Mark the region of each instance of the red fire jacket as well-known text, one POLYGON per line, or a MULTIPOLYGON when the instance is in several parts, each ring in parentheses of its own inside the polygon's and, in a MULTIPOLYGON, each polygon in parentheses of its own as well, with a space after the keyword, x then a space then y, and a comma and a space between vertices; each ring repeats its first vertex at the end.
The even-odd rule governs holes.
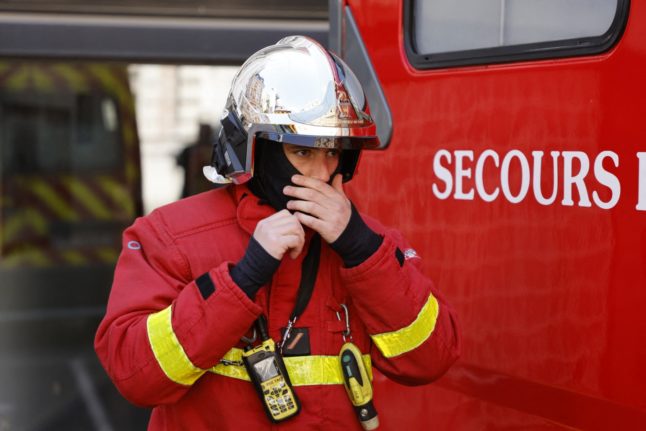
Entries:
POLYGON ((275 212, 268 205, 261 205, 245 186, 232 186, 191 197, 161 208, 138 220, 124 232, 123 243, 105 316, 96 335, 95 350, 119 392, 134 404, 153 407, 149 430, 361 430, 343 385, 338 359, 345 325, 341 304, 348 306, 353 340, 364 354, 364 360, 392 379, 405 384, 424 384, 441 376, 458 356, 459 344, 453 313, 418 268, 419 259, 396 231, 385 229, 373 220, 363 217, 372 229, 385 237, 381 247, 358 267, 343 268, 341 258, 324 243, 322 247, 318 274, 310 304, 294 326, 309 329, 311 355, 284 358, 289 374, 302 405, 300 415, 274 426, 266 415, 243 366, 238 365, 243 345, 239 342, 262 312, 267 318, 270 336, 278 342, 294 307, 304 253, 294 260, 286 255, 268 287, 262 288, 252 302, 230 278, 229 267, 240 260, 258 221, 275 212))

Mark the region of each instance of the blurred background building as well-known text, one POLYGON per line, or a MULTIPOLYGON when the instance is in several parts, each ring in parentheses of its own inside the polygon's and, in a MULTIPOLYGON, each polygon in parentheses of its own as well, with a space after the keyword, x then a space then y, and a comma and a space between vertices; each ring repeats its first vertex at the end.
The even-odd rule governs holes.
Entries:
POLYGON ((210 159, 210 145, 217 128, 231 80, 242 61, 258 49, 291 34, 306 34, 327 43, 327 2, 319 0, 295 1, 225 1, 101 0, 93 2, 28 0, 19 2, 0 0, 0 430, 146 430, 148 411, 131 406, 118 394, 97 361, 93 348, 94 332, 104 313, 123 230, 139 216, 159 206, 211 187, 201 176, 201 166, 210 159))
MULTIPOLYGON (((137 119, 142 153, 143 206, 146 213, 159 206, 173 201, 183 195, 191 193, 182 193, 186 177, 194 179, 196 175, 194 163, 188 166, 190 153, 184 153, 185 159, 183 164, 177 157, 192 144, 198 143, 200 135, 200 125, 217 129, 220 115, 223 109, 231 80, 237 70, 237 66, 143 65, 130 65, 128 69, 136 104, 137 119), (187 174, 186 168, 193 169, 187 174)), ((201 160, 208 160, 210 153, 206 150, 206 159, 202 156, 201 160)), ((207 141, 204 146, 207 150, 211 143, 207 141)), ((203 186, 208 186, 208 182, 204 182, 203 186)))

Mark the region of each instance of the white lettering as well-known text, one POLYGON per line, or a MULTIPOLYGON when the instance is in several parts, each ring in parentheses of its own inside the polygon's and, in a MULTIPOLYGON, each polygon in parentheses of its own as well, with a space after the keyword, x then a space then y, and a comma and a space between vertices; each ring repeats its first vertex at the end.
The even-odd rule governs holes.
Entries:
MULTIPOLYGON (((534 198, 539 205, 547 206, 559 203, 564 206, 595 207, 607 210, 616 207, 620 200, 622 188, 617 169, 621 163, 618 153, 608 150, 597 153, 592 167, 589 155, 582 151, 550 151, 551 164, 546 157, 546 152, 541 150, 531 151, 531 165, 527 155, 516 148, 503 154, 491 149, 486 149, 480 153, 470 150, 453 150, 441 149, 436 152, 433 161, 434 180, 432 184, 432 192, 438 199, 473 200, 476 195, 485 202, 493 202, 502 196, 513 205, 525 201, 531 185, 534 198)), ((637 210, 646 212, 646 152, 637 152, 639 164, 637 210)))
POLYGON ((460 200, 473 200, 474 196, 474 191, 472 188, 465 193, 463 190, 463 185, 462 178, 471 178, 471 168, 463 168, 463 159, 468 159, 469 161, 473 161, 473 151, 456 150, 454 151, 455 159, 455 189, 454 198, 460 200))
POLYGON ((487 193, 484 186, 483 173, 484 165, 487 158, 492 158, 494 162, 495 167, 498 168, 499 166, 499 156, 495 151, 491 150, 485 150, 480 156, 477 161, 475 172, 475 177, 476 189, 480 198, 487 202, 491 202, 495 200, 499 193, 499 189, 497 186, 491 194, 487 193))
POLYGON ((635 209, 642 211, 646 211, 646 152, 638 152, 637 156, 639 160, 638 188, 638 203, 635 209))
POLYGON ((552 193, 549 198, 545 198, 542 193, 541 182, 542 163, 543 151, 532 151, 533 159, 533 189, 534 195, 538 203, 542 205, 552 205, 556 199, 558 190, 558 174, 559 170, 558 163, 558 159, 560 152, 556 151, 551 151, 550 154, 552 158, 553 176, 553 180, 552 193))
POLYGON ((609 151, 603 151, 595 158, 594 169, 595 177, 599 183, 605 186, 611 190, 611 196, 609 201, 605 202, 601 200, 597 191, 593 191, 592 195, 594 203, 599 207, 603 209, 609 209, 614 207, 617 203, 619 199, 621 191, 621 186, 617 177, 603 168, 603 159, 607 157, 611 158, 615 167, 619 167, 619 158, 616 153, 609 151))
POLYGON ((574 203, 572 199, 572 186, 576 185, 579 195, 579 201, 578 205, 582 207, 591 207, 591 203, 589 199, 584 179, 589 171, 589 160, 587 156, 584 152, 576 151, 562 151, 564 162, 563 182, 564 192, 563 200, 560 202, 565 206, 573 206, 574 203), (581 167, 579 171, 575 176, 572 172, 574 158, 580 161, 581 167))
POLYGON ((529 188, 530 177, 529 164, 524 154, 518 150, 512 150, 507 154, 503 160, 501 168, 501 185, 503 193, 509 202, 514 203, 520 203, 525 197, 529 188), (515 196, 511 193, 509 182, 509 170, 511 162, 513 158, 517 158, 519 160, 521 168, 521 186, 517 195, 515 196))
POLYGON ((434 155, 433 166, 435 176, 445 183, 445 187, 444 191, 440 191, 439 187, 434 183, 432 186, 432 190, 435 196, 439 199, 447 199, 451 193, 453 185, 453 181, 451 173, 448 169, 441 164, 441 159, 446 158, 449 164, 451 161, 451 153, 446 150, 440 150, 434 155))

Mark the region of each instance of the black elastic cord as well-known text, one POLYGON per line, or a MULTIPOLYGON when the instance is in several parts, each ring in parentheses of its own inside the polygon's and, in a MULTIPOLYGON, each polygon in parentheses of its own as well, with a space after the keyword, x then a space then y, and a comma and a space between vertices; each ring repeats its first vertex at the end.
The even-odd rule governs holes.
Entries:
POLYGON ((281 262, 272 256, 252 237, 251 237, 244 256, 236 265, 231 268, 230 273, 232 279, 245 293, 249 298, 253 299, 260 287, 268 283, 279 266, 281 262))
POLYGON ((334 242, 330 244, 331 248, 340 255, 344 262, 344 266, 348 268, 358 266, 374 254, 381 245, 384 239, 367 226, 354 206, 352 204, 352 213, 348 224, 339 237, 334 242))

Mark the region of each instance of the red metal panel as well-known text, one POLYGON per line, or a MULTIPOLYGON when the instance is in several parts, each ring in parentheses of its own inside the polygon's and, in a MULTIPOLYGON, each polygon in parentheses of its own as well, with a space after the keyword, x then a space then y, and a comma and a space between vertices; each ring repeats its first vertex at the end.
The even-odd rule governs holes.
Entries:
MULTIPOLYGON (((394 126, 393 142, 384 153, 364 153, 357 178, 351 184, 349 192, 363 210, 403 230, 425 262, 425 268, 459 312, 463 335, 463 357, 447 376, 431 387, 406 389, 378 379, 378 402, 398 405, 416 418, 406 429, 428 429, 429 424, 444 424, 433 429, 551 429, 565 427, 592 429, 646 429, 646 306, 646 210, 637 210, 639 175, 638 152, 646 152, 646 82, 643 77, 646 60, 646 3, 632 2, 627 29, 613 51, 597 56, 511 64, 419 71, 408 66, 403 46, 402 1, 349 1, 392 110, 394 126), (516 204, 504 198, 500 173, 490 158, 484 165, 483 183, 488 194, 499 189, 497 198, 487 203, 478 195, 474 178, 477 159, 486 150, 494 150, 501 160, 515 149, 528 159, 529 172, 533 172, 532 151, 544 151, 540 183, 542 193, 548 197, 554 184, 551 151, 558 151, 557 197, 551 205, 538 204, 530 180, 526 197, 516 204), (572 152, 574 175, 580 168, 579 157, 589 160, 589 172, 585 178, 586 196, 564 183, 564 152, 572 152), (443 201, 432 192, 434 184, 441 192, 446 186, 433 167, 434 158, 440 149, 448 151, 453 159, 442 163, 453 175, 453 192, 443 201), (474 190, 474 199, 455 199, 456 149, 472 152, 472 160, 463 159, 463 168, 471 170, 463 179, 463 192, 474 190), (613 191, 595 169, 595 159, 608 150, 616 154, 618 166, 607 156, 602 167, 617 179, 621 192, 613 191), (618 197, 617 203, 607 210, 594 202, 593 191, 602 203, 618 197), (572 206, 563 203, 568 188, 572 188, 572 206), (587 197, 592 206, 579 206, 587 197)), ((509 170, 509 192, 517 196, 522 185, 519 158, 512 158, 509 170)), ((646 179, 646 161, 641 176, 646 179)))

